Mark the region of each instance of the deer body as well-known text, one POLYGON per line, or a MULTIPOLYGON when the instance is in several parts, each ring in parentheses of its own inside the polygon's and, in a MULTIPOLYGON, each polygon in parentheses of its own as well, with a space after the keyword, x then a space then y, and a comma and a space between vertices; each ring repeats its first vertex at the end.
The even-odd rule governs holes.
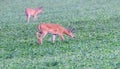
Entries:
POLYGON ((36 19, 37 21, 37 15, 43 11, 43 9, 44 8, 40 7, 36 9, 34 8, 26 8, 25 11, 27 22, 29 22, 31 16, 33 16, 35 21, 36 19))
POLYGON ((54 44, 55 40, 56 35, 58 35, 63 41, 64 39, 63 33, 64 34, 65 34, 73 38, 75 37, 73 33, 69 30, 65 29, 65 28, 58 24, 46 23, 44 24, 39 24, 38 27, 38 32, 36 32, 36 35, 38 39, 38 43, 42 44, 43 39, 48 33, 52 34, 52 40, 54 44))

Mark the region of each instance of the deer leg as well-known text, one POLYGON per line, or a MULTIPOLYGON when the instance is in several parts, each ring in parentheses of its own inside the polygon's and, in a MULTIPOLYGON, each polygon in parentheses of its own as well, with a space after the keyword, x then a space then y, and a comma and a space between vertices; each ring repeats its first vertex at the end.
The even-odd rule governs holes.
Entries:
POLYGON ((34 15, 34 21, 38 20, 37 19, 37 15, 34 15))
POLYGON ((56 35, 52 35, 52 41, 54 44, 56 36, 56 35))
POLYGON ((41 43, 40 34, 39 32, 36 32, 36 36, 38 40, 39 45, 41 43))
POLYGON ((62 41, 63 39, 64 41, 64 36, 63 35, 59 35, 62 41))
POLYGON ((27 16, 27 21, 29 24, 30 17, 32 16, 28 15, 27 16))
POLYGON ((43 32, 38 40, 38 43, 42 44, 44 36, 45 37, 47 33, 48 32, 44 32, 44 34, 43 32))
POLYGON ((38 32, 36 32, 36 35, 39 40, 40 34, 39 32, 38 32))

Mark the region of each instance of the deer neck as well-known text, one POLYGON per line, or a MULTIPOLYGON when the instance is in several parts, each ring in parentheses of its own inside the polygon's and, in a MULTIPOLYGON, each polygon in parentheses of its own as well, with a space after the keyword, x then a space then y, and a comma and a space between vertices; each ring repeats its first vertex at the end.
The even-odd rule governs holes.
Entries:
POLYGON ((64 34, 69 35, 69 33, 65 28, 64 33, 64 34))

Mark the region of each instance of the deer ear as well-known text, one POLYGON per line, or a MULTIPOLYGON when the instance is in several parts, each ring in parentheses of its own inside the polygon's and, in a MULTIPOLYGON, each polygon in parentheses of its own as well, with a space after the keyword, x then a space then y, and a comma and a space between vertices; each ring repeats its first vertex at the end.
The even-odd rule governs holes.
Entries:
POLYGON ((69 32, 73 31, 69 28, 67 28, 67 31, 69 32))
POLYGON ((68 26, 67 30, 71 32, 72 32, 76 29, 74 28, 70 28, 72 27, 68 26))
POLYGON ((41 7, 40 5, 39 9, 43 9, 42 5, 41 7))
POLYGON ((74 28, 70 29, 73 31, 76 29, 74 28))

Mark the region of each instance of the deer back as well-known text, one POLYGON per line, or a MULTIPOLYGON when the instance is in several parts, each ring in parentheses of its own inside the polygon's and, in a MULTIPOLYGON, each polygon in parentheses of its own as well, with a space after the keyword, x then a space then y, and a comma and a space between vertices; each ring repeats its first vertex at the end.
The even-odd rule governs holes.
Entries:
POLYGON ((39 31, 45 32, 43 31, 53 34, 62 34, 63 33, 65 29, 60 25, 56 24, 52 24, 49 23, 45 24, 40 24, 38 27, 39 31))
POLYGON ((30 15, 34 15, 34 14, 36 11, 36 9, 32 8, 26 8, 25 11, 26 14, 30 15))

